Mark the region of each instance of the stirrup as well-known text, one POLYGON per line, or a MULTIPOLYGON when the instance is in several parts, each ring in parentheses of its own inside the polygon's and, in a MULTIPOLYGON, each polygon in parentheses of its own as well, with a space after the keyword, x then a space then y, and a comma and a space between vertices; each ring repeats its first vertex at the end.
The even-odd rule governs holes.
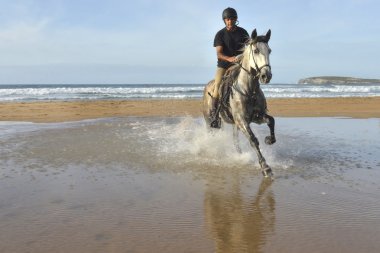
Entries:
POLYGON ((218 115, 217 117, 212 120, 211 119, 210 127, 213 128, 220 129, 221 127, 221 119, 218 115))
POLYGON ((212 106, 213 106, 210 117, 210 127, 215 128, 221 128, 221 119, 219 116, 220 109, 221 105, 221 101, 212 97, 211 94, 209 94, 212 98, 212 106))

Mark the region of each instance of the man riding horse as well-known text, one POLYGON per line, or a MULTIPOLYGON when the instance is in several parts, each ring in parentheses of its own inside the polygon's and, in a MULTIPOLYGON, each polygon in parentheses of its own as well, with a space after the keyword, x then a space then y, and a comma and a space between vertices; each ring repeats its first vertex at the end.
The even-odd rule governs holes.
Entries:
POLYGON ((237 18, 237 13, 233 8, 228 8, 223 11, 223 17, 226 27, 221 30, 216 34, 214 44, 217 50, 218 64, 215 80, 210 81, 205 87, 203 94, 203 114, 207 125, 214 128, 221 128, 222 121, 233 125, 234 144, 239 152, 239 142, 238 133, 241 132, 248 138, 250 144, 256 152, 262 172, 265 177, 273 177, 272 169, 270 168, 261 152, 258 139, 250 127, 250 123, 254 123, 259 124, 266 123, 270 130, 270 135, 265 137, 265 143, 271 145, 276 142, 275 131, 275 121, 273 117, 268 114, 266 98, 259 84, 267 84, 271 81, 272 75, 270 60, 270 56, 271 50, 268 44, 271 36, 270 28, 265 35, 258 35, 256 29, 253 30, 250 37, 244 29, 236 26, 237 18), (226 72, 227 68, 234 64, 235 67, 226 72))
POLYGON ((228 7, 223 11, 222 16, 225 26, 224 28, 217 32, 214 41, 214 47, 216 48, 217 58, 218 58, 217 69, 215 76, 214 87, 213 93, 211 94, 212 98, 212 104, 211 127, 215 127, 218 128, 218 124, 220 100, 220 94, 219 90, 222 82, 222 79, 226 71, 231 65, 237 61, 236 56, 241 53, 240 49, 241 50, 249 37, 248 32, 244 29, 236 25, 238 16, 236 10, 232 8, 228 7))

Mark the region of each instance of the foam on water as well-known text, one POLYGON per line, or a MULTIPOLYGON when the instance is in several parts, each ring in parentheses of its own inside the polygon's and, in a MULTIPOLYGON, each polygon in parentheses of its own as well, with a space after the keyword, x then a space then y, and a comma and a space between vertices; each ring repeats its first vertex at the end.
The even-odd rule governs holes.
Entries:
POLYGON ((159 126, 151 128, 148 132, 148 135, 159 139, 160 152, 170 156, 171 154, 173 158, 180 153, 187 157, 189 161, 194 160, 207 160, 210 164, 219 165, 231 165, 235 164, 245 165, 253 159, 250 152, 238 153, 232 144, 232 135, 230 129, 223 131, 208 132, 202 118, 195 120, 189 117, 190 118, 185 118, 175 124, 164 126, 159 126))
MULTIPOLYGON (((154 170, 185 171, 190 170, 199 171, 206 167, 232 169, 257 172, 260 170, 256 154, 246 138, 241 133, 239 138, 243 153, 238 153, 233 144, 231 125, 224 126, 223 130, 209 133, 202 118, 184 118, 130 118, 108 119, 57 124, 1 124, 2 134, 9 151, 15 143, 14 151, 7 153, 8 160, 16 159, 30 165, 29 160, 36 166, 47 166, 58 161, 69 164, 85 164, 93 166, 114 165, 123 166, 127 164, 137 167, 154 170), (15 145, 23 141, 23 145, 15 145)), ((342 171, 358 167, 371 168, 380 165, 374 158, 374 154, 380 154, 380 149, 375 137, 380 135, 374 119, 365 120, 371 127, 363 129, 362 120, 348 119, 314 118, 300 119, 279 118, 276 125, 277 143, 271 146, 264 144, 264 137, 270 133, 266 124, 259 126, 250 124, 259 141, 262 152, 268 163, 278 176, 298 175, 307 178, 328 178, 340 176, 342 171)))
POLYGON ((18 86, 14 85, 4 86, 0 86, 0 101, 11 101, 56 100, 98 99, 114 99, 137 98, 193 98, 200 97, 201 92, 203 89, 203 85, 183 85, 180 84, 176 85, 24 85, 18 86))
MULTIPOLYGON (((157 99, 161 98, 165 99, 194 98, 201 98, 205 84, 139 84, 109 85, 90 85, 0 85, 0 101, 25 101, 48 100, 67 100, 90 99, 157 99)), ((316 85, 278 84, 267 84, 261 86, 266 97, 269 98, 285 98, 330 97, 351 97, 380 96, 380 84, 352 84, 340 85, 334 84, 316 85)))

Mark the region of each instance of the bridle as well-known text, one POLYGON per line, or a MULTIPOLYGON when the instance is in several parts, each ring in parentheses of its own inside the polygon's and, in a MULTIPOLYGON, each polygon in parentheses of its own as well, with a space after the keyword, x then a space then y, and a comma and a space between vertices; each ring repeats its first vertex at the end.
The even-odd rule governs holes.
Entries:
MULTIPOLYGON (((264 67, 269 67, 270 70, 271 68, 270 64, 264 64, 263 66, 259 67, 254 57, 254 55, 253 44, 250 44, 251 54, 253 61, 254 61, 256 74, 254 75, 253 76, 252 72, 243 67, 241 63, 239 62, 237 63, 241 69, 242 69, 248 74, 249 78, 249 79, 253 77, 254 79, 258 79, 260 75, 261 71, 264 67)), ((243 95, 243 96, 250 97, 255 101, 256 99, 256 90, 258 86, 257 85, 254 87, 253 92, 252 94, 247 94, 242 91, 240 87, 235 84, 232 85, 232 86, 234 90, 243 95)))
MULTIPOLYGON (((253 61, 254 61, 256 74, 254 77, 258 79, 261 72, 261 70, 265 67, 269 67, 270 70, 271 68, 270 64, 264 64, 263 66, 259 67, 254 57, 254 53, 253 46, 254 45, 250 44, 251 54, 253 61)), ((250 71, 243 67, 241 63, 239 63, 241 62, 237 63, 240 67, 242 69, 248 74, 249 74, 250 77, 253 74, 250 71)))

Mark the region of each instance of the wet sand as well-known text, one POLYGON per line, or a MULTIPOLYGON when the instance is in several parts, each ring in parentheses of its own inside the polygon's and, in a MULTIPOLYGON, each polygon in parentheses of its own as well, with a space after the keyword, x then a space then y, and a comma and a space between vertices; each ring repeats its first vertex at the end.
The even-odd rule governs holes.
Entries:
MULTIPOLYGON (((0 121, 7 121, 49 122, 61 122, 110 117, 139 116, 182 116, 186 115, 195 116, 201 116, 202 106, 202 100, 127 100, 125 101, 113 100, 100 101, 40 102, 24 102, 0 103, 0 121)), ((268 104, 269 114, 278 117, 335 117, 372 118, 380 118, 380 97, 374 97, 354 98, 305 98, 283 99, 269 99, 268 104)))
MULTIPOLYGON (((86 110, 81 110, 78 102, 29 103, 19 109, 25 114, 17 120, 41 122, 74 120, 100 117, 105 119, 59 123, 0 122, 0 252, 22 253, 69 252, 73 253, 100 252, 274 252, 293 253, 314 252, 377 253, 380 249, 380 221, 378 212, 380 208, 380 134, 377 98, 349 99, 286 100, 273 100, 273 114, 290 113, 283 108, 297 108, 305 116, 322 112, 315 102, 341 104, 323 112, 326 115, 356 117, 350 110, 346 115, 340 114, 349 108, 367 119, 314 117, 276 117, 277 143, 272 146, 264 145, 263 140, 269 131, 266 125, 251 125, 261 144, 262 153, 274 170, 276 179, 272 182, 262 178, 256 156, 244 136, 240 136, 243 153, 238 154, 232 144, 232 132, 229 126, 215 134, 208 133, 199 112, 199 101, 108 101, 82 104, 86 110), (61 117, 53 116, 54 110, 62 111, 61 117)), ((1 106, 2 110, 8 106, 23 105, 12 103, 1 106)))

